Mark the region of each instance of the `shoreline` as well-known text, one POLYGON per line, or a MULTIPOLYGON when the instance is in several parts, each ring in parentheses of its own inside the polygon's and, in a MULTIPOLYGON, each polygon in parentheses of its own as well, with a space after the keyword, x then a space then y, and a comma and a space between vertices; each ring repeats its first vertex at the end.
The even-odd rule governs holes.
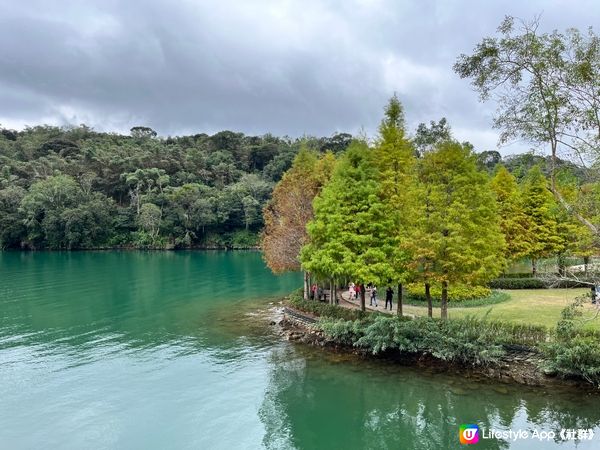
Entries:
POLYGON ((286 306, 280 309, 277 323, 280 336, 286 340, 322 348, 327 351, 344 352, 355 354, 365 358, 377 359, 392 362, 400 365, 432 370, 436 373, 452 373, 467 379, 496 381, 505 384, 515 384, 533 387, 558 387, 575 389, 580 392, 586 392, 590 394, 600 394, 599 390, 583 380, 567 378, 544 373, 540 366, 542 359, 541 355, 533 349, 519 346, 514 346, 507 348, 507 354, 501 359, 499 363, 486 366, 466 365, 462 363, 450 362, 438 359, 426 354, 410 353, 404 353, 396 351, 387 351, 380 354, 373 354, 367 350, 341 343, 327 337, 316 325, 318 317, 290 307, 286 306))
POLYGON ((188 251, 259 251, 262 249, 258 246, 244 247, 238 247, 201 246, 197 247, 186 247, 178 248, 170 247, 166 248, 154 247, 106 247, 67 249, 48 249, 12 248, 0 249, 0 252, 38 253, 69 252, 90 252, 113 251, 167 251, 171 252, 188 251))

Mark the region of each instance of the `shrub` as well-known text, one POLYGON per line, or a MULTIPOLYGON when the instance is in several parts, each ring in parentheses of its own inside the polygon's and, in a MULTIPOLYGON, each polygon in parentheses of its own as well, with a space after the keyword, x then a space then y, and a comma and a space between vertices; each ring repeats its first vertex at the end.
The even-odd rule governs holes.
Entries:
POLYGON ((509 273, 503 274, 498 278, 533 278, 533 273, 531 272, 516 272, 514 273, 509 273))
POLYGON ((558 340, 549 344, 544 347, 544 354, 546 358, 545 365, 547 369, 555 371, 564 376, 574 376, 581 377, 593 384, 600 386, 600 340, 595 337, 578 334, 569 339, 563 340, 558 340))
POLYGON ((213 232, 207 232, 202 241, 202 245, 207 248, 226 248, 229 246, 229 242, 225 234, 220 234, 213 232))
POLYGON ((220 233, 211 232, 207 233, 203 241, 203 246, 207 248, 245 249, 257 248, 259 241, 258 233, 247 230, 240 230, 234 232, 224 233, 218 234, 220 233))
POLYGON ((112 248, 117 247, 128 247, 133 246, 133 236, 129 233, 116 233, 110 237, 107 243, 107 246, 112 248))
POLYGON ((600 387, 600 332, 593 330, 582 329, 583 306, 590 298, 584 294, 562 310, 561 319, 558 323, 555 332, 553 341, 542 347, 544 354, 546 368, 565 376, 574 376, 581 377, 600 387))
POLYGON ((230 244, 231 248, 236 249, 245 249, 254 248, 258 246, 259 242, 259 237, 256 232, 252 232, 248 230, 241 230, 232 233, 230 239, 230 244))
MULTIPOLYGON (((508 293, 497 291, 492 291, 490 295, 486 297, 464 300, 450 302, 448 307, 459 307, 463 308, 484 306, 501 303, 510 299, 510 295, 508 293)), ((426 301, 424 296, 416 298, 407 295, 403 301, 404 304, 419 306, 427 306, 426 301)), ((435 307, 440 307, 441 302, 438 300, 433 300, 431 304, 435 307)))
POLYGON ((537 278, 510 278, 500 278, 493 280, 489 283, 489 287, 496 289, 542 289, 551 287, 558 288, 571 288, 586 287, 589 285, 583 282, 586 280, 579 281, 573 280, 560 280, 555 282, 551 279, 537 278))
POLYGON ((131 233, 132 238, 132 242, 135 247, 145 249, 167 249, 171 247, 169 243, 167 238, 163 236, 157 236, 150 233, 142 230, 143 231, 136 231, 131 233))
MULTIPOLYGON (((472 286, 457 284, 455 285, 450 285, 448 291, 448 300, 452 302, 458 302, 468 300, 483 298, 490 296, 492 292, 490 288, 483 286, 472 286)), ((407 290, 408 296, 414 300, 421 301, 426 301, 424 290, 424 285, 420 283, 412 283, 407 285, 407 290)), ((433 300, 440 301, 441 297, 441 285, 436 284, 432 284, 430 290, 431 295, 433 300)))
POLYGON ((495 289, 542 289, 548 287, 547 283, 542 280, 538 278, 499 278, 491 281, 490 280, 489 287, 495 289))
POLYGON ((530 346, 545 341, 548 331, 543 327, 513 324, 468 318, 443 321, 437 319, 423 318, 410 319, 390 316, 376 315, 365 321, 357 321, 337 320, 330 318, 321 319, 319 323, 322 330, 330 337, 344 343, 367 349, 375 354, 392 349, 404 352, 429 354, 438 359, 449 361, 454 361, 477 365, 484 365, 496 362, 505 354, 504 346, 517 344, 530 346))
POLYGON ((483 320, 485 321, 474 322, 475 327, 480 327, 481 332, 487 337, 485 338, 504 345, 514 345, 530 347, 536 347, 542 344, 547 340, 550 333, 548 329, 544 326, 538 325, 521 324, 492 320, 483 320))
POLYGON ((322 316, 319 322, 319 326, 326 334, 339 343, 349 345, 354 345, 357 339, 357 337, 362 336, 362 323, 358 320, 347 320, 322 316))
POLYGON ((292 307, 301 311, 307 312, 322 317, 326 317, 336 319, 341 319, 349 321, 353 321, 359 319, 364 318, 368 313, 355 309, 350 309, 338 306, 339 305, 332 305, 315 300, 304 300, 302 297, 302 291, 292 293, 287 302, 292 307))
MULTIPOLYGON (((550 284, 551 287, 560 288, 577 288, 588 287, 589 289, 589 284, 585 283, 585 279, 580 280, 582 281, 570 280, 560 280, 559 282, 553 283, 550 284)), ((596 280, 589 280, 594 282, 596 280)))

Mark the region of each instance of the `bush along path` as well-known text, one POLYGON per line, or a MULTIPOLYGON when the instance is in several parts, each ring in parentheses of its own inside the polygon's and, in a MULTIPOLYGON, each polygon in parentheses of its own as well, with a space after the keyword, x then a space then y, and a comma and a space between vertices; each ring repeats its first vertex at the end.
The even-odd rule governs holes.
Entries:
POLYGON ((445 321, 423 317, 410 318, 376 312, 371 309, 363 313, 359 310, 302 299, 300 295, 294 294, 286 300, 286 309, 294 311, 294 317, 287 313, 282 322, 285 335, 291 340, 352 351, 361 354, 390 358, 404 364, 432 367, 442 370, 450 370, 467 375, 490 377, 503 381, 534 385, 571 384, 579 387, 600 388, 600 332, 581 329, 579 322, 581 299, 566 308, 556 329, 550 329, 544 326, 526 325, 470 317, 445 321), (308 327, 296 318, 303 314, 319 319, 308 327))

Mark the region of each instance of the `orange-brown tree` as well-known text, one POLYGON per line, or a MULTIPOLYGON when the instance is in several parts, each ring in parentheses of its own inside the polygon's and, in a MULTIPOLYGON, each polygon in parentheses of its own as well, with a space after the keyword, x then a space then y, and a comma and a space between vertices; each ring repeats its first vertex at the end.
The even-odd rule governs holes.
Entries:
MULTIPOLYGON (((261 238, 261 245, 267 266, 275 273, 281 273, 287 271, 300 270, 299 251, 308 241, 306 225, 313 217, 312 201, 329 179, 335 165, 335 156, 331 153, 327 153, 319 158, 318 154, 304 147, 300 150, 291 167, 274 189, 271 199, 263 211, 265 225, 261 238)), ((309 280, 308 273, 304 272, 304 297, 308 298, 309 280)))

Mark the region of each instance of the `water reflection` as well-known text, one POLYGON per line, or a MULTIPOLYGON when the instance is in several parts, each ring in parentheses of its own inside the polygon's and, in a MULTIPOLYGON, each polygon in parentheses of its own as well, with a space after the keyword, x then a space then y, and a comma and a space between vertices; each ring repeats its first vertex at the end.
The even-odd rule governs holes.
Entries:
MULTIPOLYGON (((458 427, 464 423, 477 423, 481 428, 501 430, 517 429, 555 431, 557 442, 479 440, 478 448, 495 449, 520 448, 575 448, 576 442, 558 442, 560 430, 564 428, 593 428, 600 434, 600 409, 596 407, 598 398, 571 391, 545 391, 540 389, 465 380, 447 375, 436 375, 379 362, 357 360, 340 355, 326 354, 326 360, 310 349, 299 347, 283 347, 272 353, 269 384, 259 413, 267 431, 263 443, 268 448, 333 448, 356 449, 366 448, 445 449, 461 448, 458 439, 458 427)), ((577 449, 597 449, 597 443, 587 441, 578 443, 577 449)))

